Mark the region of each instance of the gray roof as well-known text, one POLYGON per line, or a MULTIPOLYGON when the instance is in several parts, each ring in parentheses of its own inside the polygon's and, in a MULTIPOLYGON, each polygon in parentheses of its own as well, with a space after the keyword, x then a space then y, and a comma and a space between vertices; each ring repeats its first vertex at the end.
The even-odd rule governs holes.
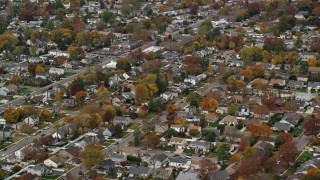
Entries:
POLYGON ((210 176, 210 180, 226 180, 230 178, 228 174, 224 169, 223 171, 219 171, 214 173, 210 176))
POLYGON ((176 180, 195 180, 200 179, 200 177, 198 173, 184 172, 181 171, 177 177, 176 180))
POLYGON ((205 141, 192 141, 190 144, 191 147, 202 147, 209 148, 210 147, 210 143, 205 141))
POLYGON ((161 153, 160 154, 156 154, 151 157, 152 160, 154 160, 162 162, 168 158, 169 157, 165 154, 161 153))
POLYGON ((130 172, 130 174, 136 175, 140 175, 149 174, 151 170, 149 167, 139 166, 135 166, 137 167, 133 167, 130 172))
POLYGON ((184 164, 185 164, 189 161, 185 159, 184 159, 179 156, 173 158, 169 161, 172 162, 184 164))
POLYGON ((278 122, 276 122, 273 127, 277 128, 277 130, 282 131, 289 131, 290 129, 290 124, 278 122))

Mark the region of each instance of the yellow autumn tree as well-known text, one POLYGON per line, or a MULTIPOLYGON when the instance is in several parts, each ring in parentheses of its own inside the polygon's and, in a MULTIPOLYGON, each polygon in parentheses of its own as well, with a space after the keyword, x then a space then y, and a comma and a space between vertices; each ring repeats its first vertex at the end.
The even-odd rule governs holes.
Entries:
POLYGON ((207 110, 211 112, 215 112, 215 111, 218 106, 218 101, 212 98, 203 98, 201 102, 201 107, 203 110, 207 110))

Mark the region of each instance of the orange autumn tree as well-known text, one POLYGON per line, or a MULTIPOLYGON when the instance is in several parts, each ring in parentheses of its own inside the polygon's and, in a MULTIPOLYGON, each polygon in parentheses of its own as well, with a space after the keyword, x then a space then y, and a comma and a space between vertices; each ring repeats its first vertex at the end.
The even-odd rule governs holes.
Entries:
POLYGON ((84 91, 78 91, 77 93, 76 91, 75 98, 77 101, 81 101, 84 100, 85 96, 86 98, 86 92, 84 91))
POLYGON ((218 106, 218 101, 212 98, 203 98, 201 102, 201 107, 203 110, 207 110, 211 112, 214 112, 218 106))
POLYGON ((272 128, 271 130, 270 126, 266 125, 260 125, 250 124, 247 126, 247 130, 251 132, 252 135, 262 137, 270 137, 272 134, 272 128))

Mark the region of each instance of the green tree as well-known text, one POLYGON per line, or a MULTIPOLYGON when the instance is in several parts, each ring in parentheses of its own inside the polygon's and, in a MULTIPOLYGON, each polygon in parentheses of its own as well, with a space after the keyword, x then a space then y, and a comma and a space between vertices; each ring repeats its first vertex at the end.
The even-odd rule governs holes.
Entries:
POLYGON ((168 138, 174 137, 178 135, 178 132, 175 130, 171 128, 165 133, 165 136, 168 138))
POLYGON ((4 22, 0 22, 0 34, 4 33, 6 30, 7 29, 4 22))
POLYGON ((122 15, 125 16, 130 16, 132 12, 132 10, 131 6, 127 5, 123 5, 120 10, 122 15))
POLYGON ((135 146, 139 146, 141 143, 142 134, 140 130, 136 130, 135 132, 134 130, 134 144, 135 146))
POLYGON ((89 171, 92 171, 92 169, 94 166, 98 166, 102 163, 104 158, 102 153, 101 149, 98 148, 94 146, 87 146, 85 150, 81 152, 80 157, 83 160, 84 164, 89 171))
POLYGON ((105 11, 103 12, 101 17, 104 22, 109 23, 113 23, 115 20, 115 16, 116 18, 115 14, 109 11, 105 11))
POLYGON ((8 31, 4 32, 4 33, 0 35, 0 51, 4 51, 8 52, 14 49, 15 45, 18 43, 18 39, 17 37, 13 35, 14 34, 8 31))
POLYGON ((223 144, 219 149, 217 153, 218 161, 222 162, 222 165, 225 166, 231 156, 231 154, 229 152, 230 148, 225 144, 223 144))
POLYGON ((238 110, 238 108, 239 108, 237 104, 233 103, 229 105, 227 111, 228 114, 233 116, 237 114, 238 110))

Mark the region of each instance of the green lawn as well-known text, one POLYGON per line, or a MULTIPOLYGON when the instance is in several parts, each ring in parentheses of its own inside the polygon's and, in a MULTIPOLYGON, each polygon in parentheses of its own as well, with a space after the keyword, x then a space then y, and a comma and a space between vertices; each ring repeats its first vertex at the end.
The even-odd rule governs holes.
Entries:
POLYGON ((300 136, 303 131, 303 130, 299 128, 297 128, 293 129, 290 133, 295 137, 296 137, 300 136))
POLYGON ((32 92, 31 90, 24 88, 23 88, 19 90, 17 94, 21 96, 24 96, 32 92))
POLYGON ((60 77, 65 78, 66 78, 71 76, 75 74, 76 73, 71 72, 67 72, 60 77))
POLYGON ((11 144, 1 143, 0 144, 0 149, 3 149, 9 146, 11 144))
POLYGON ((308 151, 304 151, 303 154, 299 157, 299 161, 300 160, 304 162, 308 160, 309 160, 310 157, 312 157, 312 153, 308 151))
POLYGON ((151 119, 157 115, 155 112, 151 112, 149 113, 148 113, 146 117, 147 119, 151 119))
POLYGON ((168 151, 173 152, 177 149, 176 148, 172 146, 167 146, 163 148, 164 151, 168 151))
POLYGON ((128 132, 123 132, 119 135, 115 137, 120 138, 122 138, 126 136, 126 135, 130 133, 128 132))
POLYGON ((60 176, 58 175, 47 175, 49 176, 44 176, 43 179, 51 179, 49 180, 53 179, 56 179, 60 176))
POLYGON ((141 125, 138 123, 130 123, 128 127, 128 129, 132 129, 135 130, 141 125))
POLYGON ((106 147, 108 147, 116 141, 114 140, 108 140, 106 141, 105 141, 103 145, 106 147))
POLYGON ((188 154, 196 154, 194 150, 192 149, 185 149, 183 152, 183 153, 188 154))

